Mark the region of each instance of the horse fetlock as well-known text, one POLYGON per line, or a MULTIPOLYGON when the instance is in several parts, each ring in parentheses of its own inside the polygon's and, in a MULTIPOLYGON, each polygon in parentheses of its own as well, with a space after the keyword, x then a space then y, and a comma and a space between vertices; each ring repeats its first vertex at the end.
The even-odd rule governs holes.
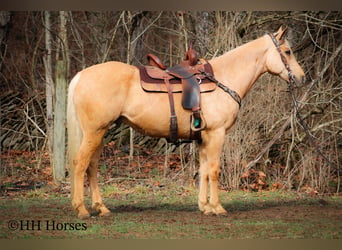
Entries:
POLYGON ((86 208, 85 207, 83 203, 83 202, 73 200, 72 202, 72 206, 75 211, 77 212, 78 216, 78 218, 82 219, 86 219, 90 217, 90 215, 86 208))
POLYGON ((77 209, 78 214, 78 218, 83 220, 86 219, 90 218, 90 214, 84 206, 79 206, 77 209))
POLYGON ((206 208, 207 204, 208 206, 208 201, 198 201, 198 205, 199 209, 201 212, 205 212, 206 208))
POLYGON ((211 205, 208 203, 206 203, 203 207, 203 209, 201 211, 204 213, 202 214, 209 215, 213 214, 213 210, 211 205))
POLYGON ((82 203, 84 203, 74 198, 72 201, 72 206, 75 211, 78 211, 80 206, 82 206, 82 203))
POLYGON ((99 202, 96 202, 92 204, 92 209, 96 211, 100 211, 102 206, 104 206, 104 204, 99 202))

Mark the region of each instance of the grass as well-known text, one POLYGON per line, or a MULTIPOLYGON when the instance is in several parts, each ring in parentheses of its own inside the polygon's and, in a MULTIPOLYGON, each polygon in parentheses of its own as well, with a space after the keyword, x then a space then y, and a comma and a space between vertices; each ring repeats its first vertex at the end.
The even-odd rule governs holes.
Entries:
MULTIPOLYGON (((0 209, 1 219, 0 238, 14 239, 33 238, 73 238, 110 239, 135 239, 139 238, 160 239, 342 239, 342 198, 337 196, 331 197, 314 197, 296 193, 279 191, 255 192, 244 192, 240 191, 228 192, 222 191, 220 195, 223 206, 229 211, 229 216, 225 217, 211 216, 204 216, 197 210, 197 189, 174 185, 157 185, 153 183, 141 183, 128 188, 118 184, 102 187, 105 202, 114 214, 109 218, 101 218, 95 215, 90 219, 83 221, 77 219, 76 214, 72 211, 69 198, 65 196, 49 195, 43 192, 32 191, 21 197, 0 199, 0 209), (79 230, 67 228, 59 230, 47 230, 44 225, 40 230, 17 229, 13 231, 8 228, 10 220, 21 221, 30 221, 46 223, 46 221, 70 225, 81 225, 79 230)), ((90 200, 86 197, 86 205, 90 206, 90 200)))

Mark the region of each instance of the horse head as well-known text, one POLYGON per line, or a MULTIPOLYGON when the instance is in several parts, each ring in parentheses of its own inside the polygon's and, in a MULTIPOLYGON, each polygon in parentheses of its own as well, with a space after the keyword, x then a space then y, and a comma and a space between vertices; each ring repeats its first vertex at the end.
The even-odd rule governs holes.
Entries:
POLYGON ((266 67, 268 72, 272 74, 280 76, 284 80, 288 82, 293 81, 297 86, 305 82, 305 74, 303 70, 297 61, 292 51, 289 43, 286 38, 287 31, 288 31, 287 27, 281 26, 278 31, 272 34, 269 34, 270 45, 267 52, 266 67))

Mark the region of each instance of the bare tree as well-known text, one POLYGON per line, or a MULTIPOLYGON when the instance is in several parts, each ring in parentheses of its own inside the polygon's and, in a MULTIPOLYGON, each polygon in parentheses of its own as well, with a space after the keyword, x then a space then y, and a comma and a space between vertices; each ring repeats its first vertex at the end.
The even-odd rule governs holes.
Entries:
POLYGON ((51 16, 49 11, 44 11, 45 29, 45 41, 46 53, 44 56, 45 76, 46 86, 45 90, 46 100, 46 125, 48 145, 48 149, 50 156, 52 162, 53 148, 53 103, 54 89, 54 85, 52 73, 52 48, 51 25, 51 16))
POLYGON ((55 95, 54 116, 54 128, 53 151, 53 167, 54 179, 55 183, 59 183, 65 178, 66 150, 66 138, 65 134, 66 130, 65 126, 66 118, 66 109, 67 81, 69 62, 69 53, 67 37, 67 25, 68 13, 64 11, 60 11, 59 15, 60 19, 60 27, 59 34, 60 40, 58 48, 59 48, 62 55, 61 58, 57 50, 56 77, 55 95))

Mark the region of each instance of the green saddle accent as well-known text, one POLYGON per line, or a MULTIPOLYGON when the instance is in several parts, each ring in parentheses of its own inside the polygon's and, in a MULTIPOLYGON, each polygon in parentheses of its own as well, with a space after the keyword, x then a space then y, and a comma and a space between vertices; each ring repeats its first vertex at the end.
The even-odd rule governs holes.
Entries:
POLYGON ((197 128, 200 126, 200 119, 194 119, 194 127, 197 128))

